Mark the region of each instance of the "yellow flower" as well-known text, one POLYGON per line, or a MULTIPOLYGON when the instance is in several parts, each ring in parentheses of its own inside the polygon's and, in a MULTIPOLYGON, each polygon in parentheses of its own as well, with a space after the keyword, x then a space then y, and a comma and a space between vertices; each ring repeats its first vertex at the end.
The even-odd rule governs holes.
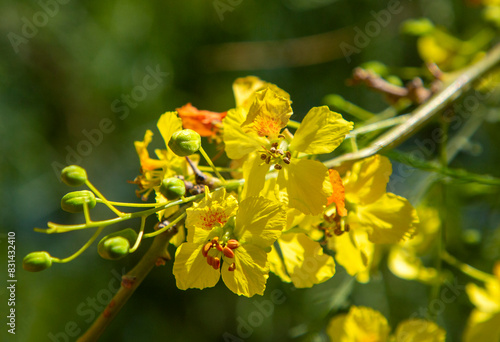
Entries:
POLYGON ((330 322, 327 328, 327 333, 332 342, 387 342, 391 341, 398 342, 445 342, 446 332, 433 322, 417 319, 407 320, 399 324, 394 335, 390 336, 390 327, 385 317, 379 312, 367 307, 361 307, 352 306, 347 314, 336 315, 330 322))
POLYGON ((439 231, 441 223, 439 218, 439 214, 437 208, 422 206, 417 210, 420 221, 417 225, 418 234, 410 240, 402 241, 398 244, 391 247, 388 257, 388 266, 392 273, 401 278, 409 280, 416 280, 425 283, 433 283, 439 280, 439 275, 435 268, 425 267, 420 257, 429 251, 439 231))
POLYGON ((348 213, 345 217, 335 216, 327 222, 323 228, 327 233, 329 248, 336 251, 335 258, 339 264, 345 267, 348 273, 357 276, 359 282, 367 282, 369 278, 369 273, 380 255, 380 249, 376 245, 397 243, 403 239, 412 237, 415 232, 415 226, 418 222, 416 211, 406 199, 391 193, 386 193, 386 188, 392 168, 389 160, 382 156, 376 155, 355 163, 344 179, 346 208, 348 213))
MULTIPOLYGON (((352 123, 345 121, 340 114, 332 112, 327 106, 312 108, 305 117, 290 142, 279 139, 273 142, 269 141, 261 145, 263 149, 257 153, 252 154, 243 166, 244 177, 246 181, 243 192, 244 196, 255 196, 261 194, 265 181, 266 176, 272 164, 277 173, 276 192, 278 201, 285 203, 291 208, 295 208, 306 214, 315 215, 320 214, 332 193, 332 188, 327 167, 319 161, 303 158, 298 154, 320 154, 332 152, 342 141, 352 127, 352 123)), ((253 150, 257 149, 258 142, 252 140, 255 145, 253 150)), ((232 128, 226 126, 225 131, 230 132, 232 128)), ((247 153, 253 152, 250 148, 247 153)))
POLYGON ((211 194, 207 191, 204 199, 198 204, 187 210, 186 226, 188 230, 187 241, 177 248, 173 271, 179 289, 197 288, 201 289, 215 286, 222 273, 222 278, 227 287, 236 294, 250 297, 256 294, 263 294, 268 276, 269 266, 267 259, 267 252, 278 237, 286 223, 286 213, 279 204, 262 197, 249 197, 242 201, 239 207, 233 195, 227 195, 225 189, 218 189, 211 194))
POLYGON ((274 246, 268 257, 272 272, 279 276, 283 282, 292 282, 296 288, 307 288, 325 281, 331 278, 335 273, 335 264, 332 257, 323 253, 323 249, 319 243, 313 240, 304 233, 287 232, 282 234, 277 243, 279 251, 274 246))
POLYGON ((466 291, 469 297, 470 301, 474 304, 475 308, 470 315, 463 337, 464 342, 487 341, 496 341, 500 340, 500 262, 497 262, 494 269, 495 278, 492 275, 491 280, 486 282, 484 288, 480 287, 473 283, 467 284, 466 291))

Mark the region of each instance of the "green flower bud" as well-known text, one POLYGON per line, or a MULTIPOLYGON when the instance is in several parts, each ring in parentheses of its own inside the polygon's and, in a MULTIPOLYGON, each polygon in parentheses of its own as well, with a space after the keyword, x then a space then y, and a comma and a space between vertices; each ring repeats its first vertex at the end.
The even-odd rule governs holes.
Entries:
POLYGON ((178 178, 172 177, 171 178, 167 178, 163 180, 160 186, 160 191, 163 196, 169 200, 174 200, 179 198, 185 195, 186 191, 185 182, 178 178))
POLYGON ((433 24, 429 19, 425 18, 418 19, 413 19, 405 21, 402 25, 401 28, 402 33, 417 36, 421 36, 426 35, 432 33, 435 28, 433 24))
POLYGON ((86 171, 82 167, 75 165, 71 165, 66 167, 61 171, 61 178, 64 183, 70 186, 74 186, 74 187, 83 185, 87 179, 87 175, 86 171))
POLYGON ((117 260, 122 258, 129 254, 129 249, 135 242, 137 238, 137 234, 131 227, 126 229, 110 234, 101 239, 98 245, 98 252, 101 257, 108 260, 117 260))
POLYGON ((61 203, 61 208, 65 211, 72 213, 82 212, 84 207, 84 203, 87 203, 89 209, 95 208, 96 202, 95 195, 91 191, 85 190, 81 191, 77 191, 68 193, 62 198, 61 203))
POLYGON ((27 271, 33 272, 37 272, 42 271, 52 266, 52 258, 49 253, 43 251, 38 252, 34 252, 30 253, 24 257, 23 262, 23 269, 27 271))
POLYGON ((196 132, 190 129, 184 129, 173 133, 171 138, 168 143, 168 147, 177 155, 182 157, 191 155, 198 151, 201 146, 201 139, 200 135, 196 132))

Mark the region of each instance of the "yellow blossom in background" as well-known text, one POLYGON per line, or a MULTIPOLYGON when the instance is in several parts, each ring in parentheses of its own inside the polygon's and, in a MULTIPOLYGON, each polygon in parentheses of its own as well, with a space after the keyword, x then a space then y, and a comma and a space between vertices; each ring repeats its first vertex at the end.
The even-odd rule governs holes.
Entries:
POLYGON ((439 212, 435 207, 422 206, 417 209, 418 215, 420 221, 417 225, 417 234, 411 239, 402 241, 398 244, 391 247, 388 258, 388 266, 392 273, 401 278, 409 280, 416 280, 421 282, 430 284, 439 281, 439 275, 435 268, 429 267, 425 267, 420 257, 429 252, 432 247, 434 242, 438 235, 441 224, 439 217, 439 212))
POLYGON ((186 226, 188 230, 187 242, 183 243, 176 251, 173 272, 179 289, 197 288, 201 289, 215 286, 221 276, 227 287, 236 294, 250 297, 256 294, 263 295, 269 271, 269 264, 267 258, 267 253, 274 242, 280 235, 286 224, 286 213, 279 204, 262 197, 251 197, 244 199, 238 207, 236 198, 226 193, 225 189, 219 189, 210 194, 207 189, 205 199, 187 210, 186 226))
POLYGON ((418 220, 417 213, 410 203, 404 198, 385 191, 392 169, 391 163, 386 157, 375 155, 353 164, 352 168, 343 179, 345 190, 345 204, 347 211, 347 216, 339 218, 333 222, 331 227, 334 232, 328 234, 328 247, 336 252, 335 258, 339 264, 345 267, 349 274, 357 276, 358 281, 366 283, 369 279, 369 273, 378 258, 380 249, 376 246, 386 244, 395 244, 406 238, 411 238, 415 231, 418 220))
POLYGON ((466 284, 466 291, 470 300, 475 307, 470 315, 463 337, 463 342, 490 341, 500 341, 500 262, 497 262, 494 268, 494 274, 489 281, 485 282, 485 287, 481 287, 473 283, 466 284))
POLYGON ((347 314, 336 315, 330 322, 327 328, 327 332, 331 342, 433 342, 444 342, 446 337, 446 332, 433 322, 417 319, 407 320, 399 324, 394 334, 390 336, 390 327, 385 317, 379 312, 368 307, 356 306, 352 306, 347 314))
POLYGON ((285 282, 292 282, 296 288, 308 288, 332 278, 335 273, 335 264, 332 257, 323 253, 323 249, 320 244, 312 239, 304 233, 287 232, 282 234, 276 243, 278 247, 273 247, 273 249, 269 254, 269 258, 271 267, 271 271, 281 278, 285 282))

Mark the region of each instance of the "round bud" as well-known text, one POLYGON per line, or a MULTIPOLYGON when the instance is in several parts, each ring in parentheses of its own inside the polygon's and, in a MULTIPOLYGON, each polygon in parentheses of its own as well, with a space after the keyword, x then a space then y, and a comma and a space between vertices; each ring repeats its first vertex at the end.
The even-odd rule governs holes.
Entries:
POLYGON ((169 142, 168 143, 168 147, 177 155, 182 157, 191 155, 198 151, 201 146, 201 139, 200 135, 196 132, 190 129, 184 129, 173 133, 169 142))
POLYGON ((117 260, 122 258, 129 254, 130 242, 126 238, 119 236, 106 239, 102 244, 99 244, 98 252, 104 259, 113 260, 117 260))
POLYGON ((74 186, 74 187, 83 185, 87 179, 87 175, 86 171, 82 167, 75 165, 71 165, 66 167, 61 171, 61 180, 66 184, 70 186, 74 186))
POLYGON ((170 177, 172 178, 167 178, 163 180, 160 186, 160 191, 163 196, 169 200, 173 200, 178 199, 185 195, 186 189, 184 182, 180 178, 170 177))
POLYGON ((68 193, 61 199, 61 208, 65 211, 72 213, 76 213, 84 211, 84 203, 87 203, 89 209, 95 208, 96 202, 95 195, 91 191, 85 190, 81 191, 77 191, 68 193))
POLYGON ((49 253, 43 251, 38 252, 34 252, 30 253, 24 257, 23 262, 23 269, 27 271, 33 272, 37 272, 42 271, 52 266, 52 258, 49 253))
POLYGON ((109 234, 101 239, 98 245, 98 254, 103 258, 109 260, 117 260, 122 258, 129 254, 129 249, 135 242, 137 238, 137 234, 132 228, 128 228, 121 231, 109 234))

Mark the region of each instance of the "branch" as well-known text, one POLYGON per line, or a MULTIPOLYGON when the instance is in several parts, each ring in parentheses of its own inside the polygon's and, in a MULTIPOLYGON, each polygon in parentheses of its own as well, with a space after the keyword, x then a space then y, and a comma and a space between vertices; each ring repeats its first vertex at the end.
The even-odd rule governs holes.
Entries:
POLYGON ((407 139, 441 110, 451 103, 468 89, 470 84, 485 74, 500 63, 500 44, 497 44, 482 60, 468 68, 449 85, 434 95, 425 103, 416 108, 411 117, 405 122, 387 132, 367 147, 355 152, 342 155, 324 163, 329 168, 337 166, 346 161, 354 161, 371 156, 381 151, 395 147, 407 139))

